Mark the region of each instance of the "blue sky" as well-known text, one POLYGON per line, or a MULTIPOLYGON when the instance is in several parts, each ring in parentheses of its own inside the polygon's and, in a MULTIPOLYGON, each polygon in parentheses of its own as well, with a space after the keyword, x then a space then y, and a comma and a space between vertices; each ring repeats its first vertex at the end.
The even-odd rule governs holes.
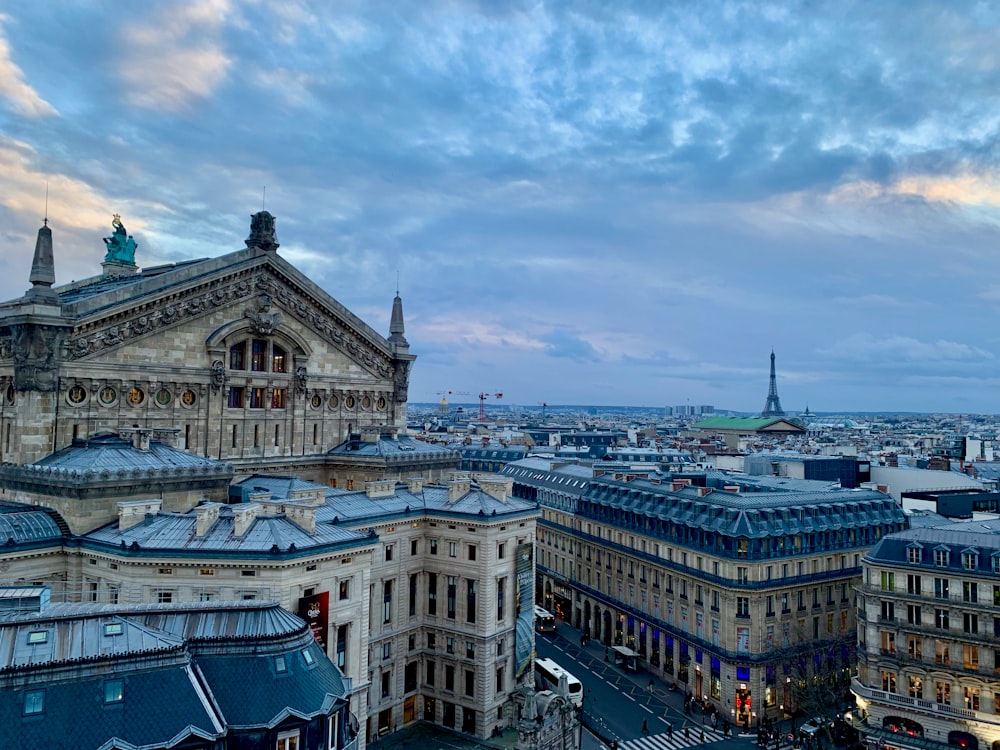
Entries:
POLYGON ((997 139, 1000 126, 1000 11, 990 2, 377 2, 78 2, 6 4, 0 19, 0 299, 24 293, 47 184, 59 283, 98 273, 112 214, 118 212, 139 243, 140 266, 219 254, 241 248, 265 187, 284 255, 377 329, 386 333, 398 273, 415 365, 410 392, 412 401, 438 400, 437 391, 503 391, 505 403, 702 404, 751 411, 764 407, 770 350, 777 351, 779 394, 788 411, 887 410, 1000 413, 1000 188, 997 139))

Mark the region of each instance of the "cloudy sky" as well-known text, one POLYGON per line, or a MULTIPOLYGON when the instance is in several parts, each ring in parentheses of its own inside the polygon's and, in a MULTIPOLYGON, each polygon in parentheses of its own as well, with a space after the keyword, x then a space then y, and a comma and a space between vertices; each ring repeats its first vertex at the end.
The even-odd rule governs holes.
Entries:
POLYGON ((505 403, 700 404, 757 412, 765 403, 770 350, 777 352, 779 394, 787 411, 890 410, 1000 413, 1000 151, 1000 10, 990 2, 554 2, 202 1, 130 3, 70 1, 6 4, 0 16, 0 299, 24 293, 47 186, 59 283, 97 274, 113 212, 139 241, 140 266, 239 250, 266 188, 266 208, 276 215, 280 252, 384 334, 398 275, 412 350, 419 356, 409 392, 413 401, 437 401, 437 391, 503 391, 505 403))

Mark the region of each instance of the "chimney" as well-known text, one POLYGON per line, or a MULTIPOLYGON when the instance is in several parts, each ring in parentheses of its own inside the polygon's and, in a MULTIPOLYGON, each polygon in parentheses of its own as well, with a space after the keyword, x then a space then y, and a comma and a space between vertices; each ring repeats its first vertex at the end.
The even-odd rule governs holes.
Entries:
POLYGON ((448 503, 453 503, 469 492, 471 488, 471 480, 466 477, 461 479, 453 479, 448 482, 449 496, 448 503))
POLYGON ((233 535, 237 537, 243 536, 252 525, 262 507, 255 503, 249 503, 247 504, 240 504, 231 506, 234 514, 234 526, 233 535))
POLYGON ((712 493, 713 488, 709 487, 698 487, 697 490, 698 497, 704 497, 712 493))
POLYGON ((285 514, 288 519, 292 521, 306 532, 311 534, 315 532, 316 522, 316 507, 311 505, 285 504, 285 514))
POLYGON ((737 485, 725 485, 723 489, 727 492, 736 493, 738 494, 740 491, 740 487, 737 485))
POLYGON ((149 428, 141 428, 136 425, 131 427, 125 427, 119 428, 118 434, 122 438, 130 441, 135 448, 140 450, 147 451, 150 449, 150 442, 153 430, 149 428))
POLYGON ((407 479, 407 488, 410 493, 415 494, 421 493, 425 482, 423 477, 415 476, 417 477, 411 477, 407 479))
POLYGON ((377 443, 382 436, 383 427, 378 425, 369 425, 360 427, 361 433, 361 441, 367 443, 377 443))
POLYGON ((322 505, 325 499, 325 488, 309 488, 293 490, 289 494, 289 499, 295 502, 316 505, 322 505))
POLYGON ((223 507, 223 503, 210 502, 195 506, 196 520, 196 528, 195 533, 196 537, 204 537, 217 520, 219 516, 219 510, 223 507))
POLYGON ((156 440, 168 446, 172 447, 176 447, 176 438, 180 431, 179 428, 153 428, 152 439, 156 440))
POLYGON ((498 500, 505 503, 507 502, 507 497, 512 494, 513 483, 513 479, 485 478, 480 477, 478 481, 480 489, 498 500))
POLYGON ((118 502, 119 530, 123 531, 136 525, 142 522, 147 515, 154 515, 160 511, 161 507, 161 500, 157 499, 155 500, 146 500, 124 501, 118 502))
POLYGON ((384 479, 367 482, 365 484, 365 489, 366 493, 369 498, 376 498, 391 497, 395 495, 396 482, 392 479, 384 479))

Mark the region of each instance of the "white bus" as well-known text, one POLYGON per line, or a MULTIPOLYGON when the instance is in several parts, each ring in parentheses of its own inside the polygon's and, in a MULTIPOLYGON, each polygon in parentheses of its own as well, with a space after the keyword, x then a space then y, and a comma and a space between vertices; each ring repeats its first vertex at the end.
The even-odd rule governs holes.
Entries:
POLYGON ((551 632, 556 630, 556 623, 555 616, 543 608, 536 605, 534 608, 534 627, 537 632, 551 632))
POLYGON ((553 660, 548 658, 536 658, 535 663, 536 686, 541 690, 550 690, 555 691, 558 687, 560 676, 566 675, 569 693, 569 700, 576 706, 583 706, 583 690, 582 683, 553 660))

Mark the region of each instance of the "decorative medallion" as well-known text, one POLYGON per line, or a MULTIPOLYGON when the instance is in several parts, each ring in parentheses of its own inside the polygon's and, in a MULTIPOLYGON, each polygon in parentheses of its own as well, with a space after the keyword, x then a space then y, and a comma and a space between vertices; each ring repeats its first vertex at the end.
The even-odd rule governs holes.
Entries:
POLYGON ((181 396, 181 404, 185 407, 189 408, 194 406, 197 400, 196 393, 190 389, 186 389, 181 396))
POLYGON ((382 411, 386 410, 387 403, 384 397, 380 396, 376 402, 376 406, 377 410, 382 411))
POLYGON ((335 394, 330 396, 329 403, 329 407, 332 409, 338 409, 340 401, 337 395, 335 394))
POLYGON ((160 388, 157 392, 154 399, 157 406, 166 407, 170 405, 172 401, 172 393, 166 388, 160 388))
POLYGON ((134 386, 127 392, 127 401, 130 406, 139 406, 145 401, 145 393, 141 388, 134 386))
POLYGON ((361 404, 362 408, 366 410, 370 409, 372 405, 372 400, 369 395, 365 395, 362 399, 361 404))
POLYGON ((6 401, 8 405, 14 405, 16 398, 16 392, 14 387, 12 384, 7 386, 5 395, 6 401))
POLYGON ((99 393, 99 400, 102 405, 106 406, 110 406, 116 403, 118 397, 117 392, 112 386, 104 386, 99 393))
POLYGON ((356 403, 355 397, 353 395, 349 395, 345 397, 345 407, 348 409, 352 409, 355 407, 356 403))
POLYGON ((322 398, 318 393, 312 395, 310 402, 312 409, 319 409, 322 405, 322 398))
POLYGON ((74 385, 69 390, 67 396, 68 401, 71 405, 76 406, 82 405, 86 402, 88 395, 86 388, 80 385, 74 385))

